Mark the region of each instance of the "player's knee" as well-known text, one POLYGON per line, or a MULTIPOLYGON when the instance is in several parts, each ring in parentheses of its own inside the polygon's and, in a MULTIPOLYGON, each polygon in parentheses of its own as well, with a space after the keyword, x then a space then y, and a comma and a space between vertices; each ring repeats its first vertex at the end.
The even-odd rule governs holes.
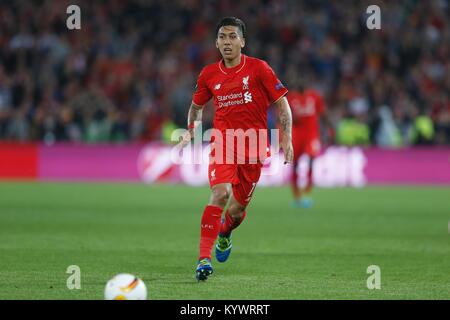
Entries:
POLYGON ((229 215, 235 220, 241 220, 244 214, 245 208, 246 207, 236 203, 233 203, 229 205, 228 210, 229 215))
POLYGON ((230 196, 230 194, 228 190, 224 188, 217 188, 212 190, 211 198, 211 202, 212 204, 217 206, 224 207, 226 204, 230 196))

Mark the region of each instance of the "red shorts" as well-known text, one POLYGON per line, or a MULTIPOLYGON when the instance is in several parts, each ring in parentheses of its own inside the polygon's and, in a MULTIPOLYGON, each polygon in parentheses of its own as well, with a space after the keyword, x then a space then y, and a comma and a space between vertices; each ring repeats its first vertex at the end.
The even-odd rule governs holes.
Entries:
POLYGON ((263 165, 261 163, 251 164, 218 164, 214 163, 209 165, 208 172, 209 181, 211 189, 215 185, 221 183, 231 183, 234 197, 238 202, 244 206, 247 206, 250 201, 257 183, 260 177, 263 165))
POLYGON ((302 154, 306 154, 313 158, 317 157, 319 155, 321 148, 321 144, 319 139, 318 138, 315 138, 311 139, 297 139, 293 141, 294 157, 297 160, 302 154))

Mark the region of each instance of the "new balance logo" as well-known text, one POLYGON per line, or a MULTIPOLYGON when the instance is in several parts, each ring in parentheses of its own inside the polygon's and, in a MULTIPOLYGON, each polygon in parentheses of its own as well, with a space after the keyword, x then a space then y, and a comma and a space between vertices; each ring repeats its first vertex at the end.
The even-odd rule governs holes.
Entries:
POLYGON ((214 88, 215 90, 219 90, 221 86, 221 84, 216 84, 214 88))
POLYGON ((252 95, 251 93, 247 91, 247 92, 244 93, 244 99, 245 103, 253 102, 252 101, 252 95))

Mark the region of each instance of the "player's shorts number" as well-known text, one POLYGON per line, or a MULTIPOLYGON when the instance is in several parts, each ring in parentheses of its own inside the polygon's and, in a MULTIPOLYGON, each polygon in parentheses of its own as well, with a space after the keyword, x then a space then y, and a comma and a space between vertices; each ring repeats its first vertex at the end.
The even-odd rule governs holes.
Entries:
POLYGON ((245 201, 249 201, 256 186, 256 183, 252 183, 252 187, 247 197, 247 200, 245 201))

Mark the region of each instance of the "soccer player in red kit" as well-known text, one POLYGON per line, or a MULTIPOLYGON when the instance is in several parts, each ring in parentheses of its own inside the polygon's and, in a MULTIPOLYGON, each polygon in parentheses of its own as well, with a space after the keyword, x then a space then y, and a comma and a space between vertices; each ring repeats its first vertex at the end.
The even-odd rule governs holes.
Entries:
MULTIPOLYGON (((200 250, 196 274, 197 280, 206 280, 212 273, 211 252, 217 237, 218 241, 215 250, 216 259, 220 262, 226 261, 231 251, 231 232, 240 225, 246 216, 246 208, 249 203, 261 174, 262 160, 250 161, 250 152, 255 146, 249 145, 245 147, 245 155, 238 154, 239 145, 230 144, 228 138, 236 132, 256 132, 258 140, 263 139, 261 131, 267 132, 267 113, 269 105, 273 103, 278 110, 278 119, 281 129, 281 147, 284 153, 285 163, 292 163, 293 151, 291 139, 292 117, 289 105, 285 96, 288 91, 279 80, 269 65, 264 61, 245 55, 241 51, 245 45, 246 26, 240 19, 233 17, 222 18, 216 29, 216 45, 222 57, 221 61, 205 66, 199 76, 188 115, 188 132, 182 137, 181 145, 186 146, 194 136, 195 124, 201 120, 203 106, 212 98, 215 109, 213 128, 223 135, 222 139, 215 136, 211 144, 215 151, 223 151, 227 156, 226 161, 210 158, 208 174, 211 191, 209 202, 204 210, 201 221, 200 250), (232 147, 232 162, 228 156, 232 147), (223 219, 222 214, 226 206, 228 206, 223 219), (236 158, 246 161, 237 161, 236 158)), ((267 142, 264 146, 264 152, 267 152, 267 142)))
POLYGON ((306 208, 312 206, 312 200, 308 197, 302 196, 300 188, 298 185, 298 177, 297 170, 299 158, 304 154, 309 155, 309 163, 306 187, 303 194, 307 195, 312 191, 313 181, 313 168, 314 160, 319 154, 321 150, 320 132, 319 125, 320 118, 322 118, 329 128, 331 128, 330 122, 325 112, 324 102, 322 96, 316 91, 312 89, 306 89, 305 82, 305 78, 300 77, 297 81, 295 91, 291 91, 287 97, 291 108, 293 120, 292 137, 294 152, 294 156, 291 179, 291 185, 294 197, 294 206, 306 208))

